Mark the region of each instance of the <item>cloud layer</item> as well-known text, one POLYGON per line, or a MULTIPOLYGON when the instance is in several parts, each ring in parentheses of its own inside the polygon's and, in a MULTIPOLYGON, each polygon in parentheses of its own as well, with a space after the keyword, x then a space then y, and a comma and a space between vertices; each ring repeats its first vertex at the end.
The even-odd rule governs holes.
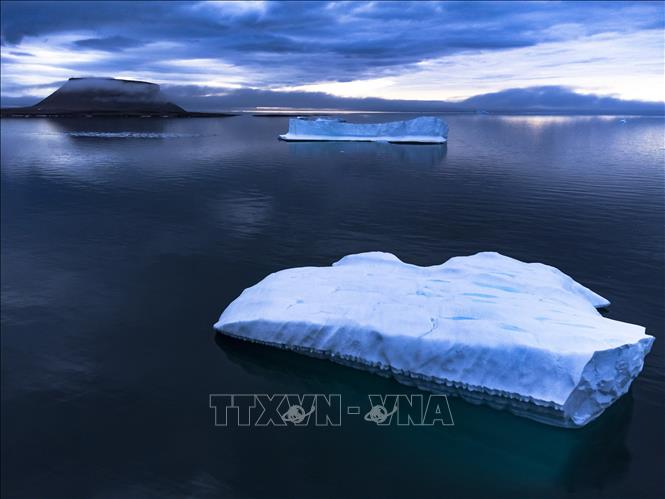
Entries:
POLYGON ((660 2, 565 2, 561 3, 473 2, 2 2, 2 95, 5 102, 28 96, 43 97, 70 76, 98 75, 141 79, 184 88, 208 89, 210 97, 244 89, 290 92, 299 95, 321 92, 348 98, 375 97, 406 100, 461 101, 478 94, 494 93, 513 88, 556 86, 588 94, 605 95, 623 99, 663 101, 663 47, 664 9, 660 2))

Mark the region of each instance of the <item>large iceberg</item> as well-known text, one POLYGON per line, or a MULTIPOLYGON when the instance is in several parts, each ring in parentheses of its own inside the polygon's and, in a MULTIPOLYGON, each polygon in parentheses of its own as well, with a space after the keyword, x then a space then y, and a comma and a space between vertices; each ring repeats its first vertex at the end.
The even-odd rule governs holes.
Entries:
POLYGON ((595 309, 609 305, 608 301, 553 267, 538 263, 525 263, 490 251, 451 259, 441 265, 422 267, 404 263, 390 253, 373 252, 346 256, 329 267, 302 267, 275 272, 245 291, 228 306, 214 326, 220 333, 287 349, 392 376, 402 382, 427 390, 460 396, 472 402, 483 403, 553 425, 578 428, 593 420, 626 391, 639 372, 655 338, 644 333, 644 327, 605 318, 595 309))
POLYGON ((355 123, 350 123, 338 118, 319 118, 315 119, 301 118, 289 118, 289 128, 288 133, 280 135, 280 139, 290 141, 373 141, 407 143, 443 143, 447 142, 448 128, 447 123, 436 117, 419 117, 411 120, 382 123, 359 124, 355 123))

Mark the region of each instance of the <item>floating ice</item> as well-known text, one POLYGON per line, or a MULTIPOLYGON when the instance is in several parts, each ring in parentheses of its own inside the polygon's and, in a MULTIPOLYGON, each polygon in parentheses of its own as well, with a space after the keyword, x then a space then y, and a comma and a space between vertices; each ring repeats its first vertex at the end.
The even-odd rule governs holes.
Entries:
POLYGON ((343 120, 334 118, 320 118, 316 119, 296 118, 289 119, 289 132, 280 136, 281 140, 294 141, 372 141, 414 143, 443 143, 447 142, 448 125, 441 119, 434 117, 421 117, 410 120, 382 123, 360 124, 347 122, 343 120))
POLYGON ((595 308, 607 306, 609 302, 553 267, 537 263, 528 264, 496 253, 487 252, 465 257, 456 257, 439 266, 424 267, 403 263, 393 254, 374 252, 347 256, 329 267, 309 267, 289 269, 274 273, 246 290, 228 306, 214 326, 220 333, 304 353, 395 377, 399 381, 428 390, 457 395, 473 402, 483 403, 550 424, 574 428, 591 422, 628 389, 640 370, 655 338, 645 334, 643 327, 602 317, 595 308))
POLYGON ((128 131, 118 132, 81 131, 72 131, 70 132, 65 132, 67 136, 82 138, 111 138, 109 139, 124 138, 151 139, 190 138, 200 136, 195 134, 166 133, 158 132, 132 132, 128 131))

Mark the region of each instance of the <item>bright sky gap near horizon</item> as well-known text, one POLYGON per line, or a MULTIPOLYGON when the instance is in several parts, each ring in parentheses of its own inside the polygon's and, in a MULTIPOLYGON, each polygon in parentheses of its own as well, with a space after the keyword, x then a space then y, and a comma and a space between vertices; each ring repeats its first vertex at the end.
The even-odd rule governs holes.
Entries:
POLYGON ((458 102, 476 96, 512 90, 548 87, 546 98, 555 101, 567 92, 632 101, 665 102, 665 3, 659 2, 207 2, 2 2, 1 91, 3 105, 30 105, 58 88, 67 78, 75 76, 105 76, 153 81, 161 84, 189 104, 214 106, 222 97, 270 92, 289 95, 293 107, 310 102, 312 93, 323 93, 342 98, 376 98, 394 100, 458 102))

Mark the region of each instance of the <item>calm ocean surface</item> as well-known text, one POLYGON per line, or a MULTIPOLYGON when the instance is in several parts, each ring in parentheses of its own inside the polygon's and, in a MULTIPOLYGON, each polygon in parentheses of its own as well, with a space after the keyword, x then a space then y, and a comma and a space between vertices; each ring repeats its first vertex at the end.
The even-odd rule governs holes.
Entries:
MULTIPOLYGON (((223 119, 2 120, 1 193, 2 241, 2 494, 8 498, 353 497, 663 497, 665 446, 665 309, 664 120, 659 118, 555 117, 445 116, 451 128, 448 147, 355 143, 284 143, 275 138, 287 129, 287 119, 243 116, 223 119), (373 250, 390 251, 408 263, 436 265, 452 257, 491 249, 522 260, 550 263, 612 301, 608 317, 643 325, 658 339, 631 391, 594 423, 579 431, 555 428, 450 398, 455 427, 378 427, 358 417, 345 417, 341 428, 214 428, 209 393, 341 393, 344 405, 367 404, 368 393, 418 393, 393 381, 316 359, 214 336, 212 325, 225 307, 244 289, 272 272, 293 266, 327 265, 347 254, 373 250)), ((380 121, 404 116, 347 116, 347 120, 380 121)))

